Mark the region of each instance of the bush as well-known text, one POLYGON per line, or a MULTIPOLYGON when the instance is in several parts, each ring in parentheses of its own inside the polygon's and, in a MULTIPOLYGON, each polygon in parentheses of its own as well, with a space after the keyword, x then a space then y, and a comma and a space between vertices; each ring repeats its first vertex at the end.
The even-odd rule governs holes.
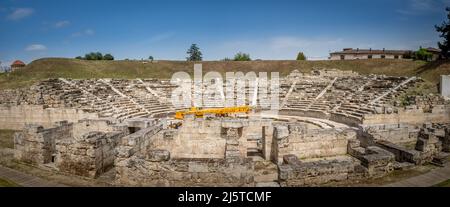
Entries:
POLYGON ((251 61, 250 55, 245 53, 240 52, 236 54, 234 58, 234 61, 251 61))
POLYGON ((110 54, 106 54, 103 56, 103 60, 114 60, 114 57, 110 54))
POLYGON ((416 52, 415 53, 415 58, 413 59, 419 60, 430 61, 432 59, 433 55, 433 54, 427 51, 426 49, 421 48, 416 52))

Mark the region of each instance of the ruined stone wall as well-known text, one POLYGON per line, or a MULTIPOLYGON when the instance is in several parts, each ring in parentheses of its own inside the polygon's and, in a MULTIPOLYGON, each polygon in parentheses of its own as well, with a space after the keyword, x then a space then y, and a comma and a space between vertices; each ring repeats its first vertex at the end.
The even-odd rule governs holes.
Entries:
POLYGON ((253 162, 249 159, 234 160, 220 159, 169 159, 169 155, 167 154, 159 159, 155 159, 150 153, 146 155, 134 156, 116 163, 116 181, 118 185, 129 186, 162 186, 166 187, 171 186, 190 186, 194 187, 199 186, 206 186, 210 187, 221 186, 254 186, 254 169, 253 162))
POLYGON ((157 124, 157 125, 147 128, 140 130, 137 132, 126 136, 121 139, 119 144, 117 147, 117 152, 116 156, 117 158, 116 163, 124 159, 130 158, 132 156, 137 153, 144 153, 147 149, 151 143, 151 139, 157 139, 157 137, 161 137, 163 135, 162 131, 162 123, 157 124))
POLYGON ((359 140, 353 139, 348 142, 348 155, 343 155, 331 157, 327 159, 300 160, 297 156, 292 154, 284 155, 282 162, 279 166, 279 181, 282 186, 320 186, 332 182, 344 182, 348 181, 352 182, 357 180, 380 177, 384 176, 393 171, 393 164, 395 160, 395 156, 390 152, 375 146, 371 146, 366 148, 361 147, 359 140))
POLYGON ((127 127, 115 126, 110 123, 106 120, 84 120, 77 123, 69 123, 66 121, 59 122, 49 129, 39 125, 28 125, 21 131, 16 133, 14 138, 15 148, 14 158, 19 161, 39 166, 45 164, 54 164, 57 170, 77 175, 89 177, 95 177, 106 171, 112 167, 116 157, 115 149, 122 137, 126 136, 128 133, 127 127), (106 132, 92 131, 90 128, 98 129, 100 125, 106 132))
POLYGON ((362 123, 364 125, 389 124, 403 124, 420 125, 427 122, 432 123, 446 123, 450 122, 450 106, 435 106, 430 113, 426 113, 421 109, 399 109, 398 113, 386 114, 368 114, 364 116, 362 123))
POLYGON ((385 140, 397 144, 407 144, 414 143, 417 141, 419 130, 420 129, 412 125, 398 124, 385 124, 381 125, 362 126, 361 131, 367 139, 371 139, 373 145, 373 140, 385 140))
POLYGON ((14 146, 15 150, 14 157, 19 161, 23 162, 37 165, 50 163, 54 161, 54 156, 56 152, 56 144, 57 140, 71 138, 73 134, 73 125, 66 122, 61 122, 51 128, 45 129, 44 127, 37 125, 27 125, 24 130, 15 134, 14 139, 14 146))
POLYGON ((159 134, 150 140, 150 149, 157 149, 168 150, 173 158, 209 158, 222 159, 230 157, 246 158, 249 149, 253 152, 259 152, 264 155, 270 156, 270 152, 272 137, 272 130, 271 120, 251 119, 227 118, 205 119, 196 119, 186 118, 181 126, 178 130, 168 129, 164 130, 159 134))
POLYGON ((394 154, 396 161, 401 162, 408 162, 416 164, 422 164, 421 155, 420 157, 420 152, 412 149, 406 149, 405 147, 398 145, 395 144, 385 140, 380 140, 375 142, 375 144, 380 147, 394 154))
POLYGON ((432 162, 436 158, 441 157, 441 151, 445 151, 446 145, 447 145, 445 137, 445 130, 448 130, 443 128, 439 129, 435 128, 430 124, 424 124, 417 134, 415 144, 412 148, 403 146, 396 143, 391 142, 387 140, 375 140, 374 144, 394 154, 397 161, 400 162, 407 162, 412 163, 416 165, 420 165, 424 164, 428 162, 432 162))
POLYGON ((23 91, 19 89, 20 90, 13 90, 7 89, 9 90, 0 90, 0 105, 6 106, 11 105, 16 105, 20 102, 21 96, 22 93, 23 95, 23 91))
POLYGON ((305 124, 290 124, 288 125, 281 125, 275 126, 275 131, 274 135, 276 151, 275 161, 281 164, 283 156, 291 154, 296 156, 300 159, 304 159, 324 157, 328 157, 347 154, 347 150, 348 140, 356 139, 356 132, 352 130, 348 129, 343 130, 339 129, 317 129, 307 130, 305 124))
POLYGON ((348 153, 352 156, 360 161, 362 165, 355 167, 355 173, 352 177, 357 179, 362 178, 373 178, 385 176, 394 170, 394 162, 396 158, 394 153, 386 149, 384 149, 378 146, 369 146, 365 148, 361 147, 361 144, 359 140, 350 140, 348 147, 348 153))
POLYGON ((0 129, 7 129, 20 130, 27 124, 36 124, 41 125, 45 127, 51 127, 55 122, 64 121, 73 122, 75 123, 82 119, 94 119, 98 118, 98 115, 94 113, 87 113, 82 111, 78 109, 58 108, 48 108, 44 109, 44 107, 39 105, 20 105, 18 106, 0 106, 0 129))
POLYGON ((82 176, 94 178, 113 167, 115 159, 115 148, 119 143, 121 138, 126 135, 126 132, 120 131, 114 132, 90 132, 77 139, 73 138, 61 139, 56 141, 56 150, 57 154, 56 159, 56 166, 60 171, 82 176))
POLYGON ((357 160, 350 157, 344 157, 340 159, 330 160, 322 160, 314 162, 303 162, 299 160, 295 155, 285 155, 283 162, 279 167, 279 181, 281 186, 286 187, 313 186, 319 186, 319 185, 331 182, 339 182, 348 180, 353 178, 355 173, 355 168, 360 164, 357 160))
POLYGON ((173 158, 214 158, 223 159, 225 155, 225 151, 226 141, 223 137, 222 126, 221 120, 210 120, 196 119, 188 120, 190 119, 183 121, 183 126, 179 130, 177 136, 175 136, 173 141, 169 149, 173 158))
POLYGON ((75 124, 74 125, 73 134, 74 138, 80 138, 85 134, 88 132, 95 131, 105 132, 124 131, 128 131, 128 129, 127 125, 123 124, 118 124, 117 125, 116 120, 110 119, 82 119, 84 120, 80 120, 75 124))

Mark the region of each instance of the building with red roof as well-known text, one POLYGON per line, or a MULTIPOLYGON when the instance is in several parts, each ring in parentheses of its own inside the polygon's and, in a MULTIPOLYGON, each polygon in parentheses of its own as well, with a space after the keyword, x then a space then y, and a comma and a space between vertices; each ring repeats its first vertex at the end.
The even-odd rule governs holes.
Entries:
POLYGON ((20 69, 26 66, 26 65, 23 61, 17 60, 15 61, 11 64, 11 71, 16 71, 14 70, 20 69))

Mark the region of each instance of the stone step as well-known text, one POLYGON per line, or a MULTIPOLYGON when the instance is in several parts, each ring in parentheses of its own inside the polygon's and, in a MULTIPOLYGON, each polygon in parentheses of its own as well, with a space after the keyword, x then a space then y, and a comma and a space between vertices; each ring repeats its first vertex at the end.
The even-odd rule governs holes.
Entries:
POLYGON ((276 182, 257 182, 255 186, 256 187, 280 187, 280 184, 276 182))

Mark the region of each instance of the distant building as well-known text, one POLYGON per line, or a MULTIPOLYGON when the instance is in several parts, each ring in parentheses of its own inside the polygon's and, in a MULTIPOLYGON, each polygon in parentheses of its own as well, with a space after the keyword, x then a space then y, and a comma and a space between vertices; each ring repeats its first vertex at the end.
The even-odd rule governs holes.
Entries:
POLYGON ((11 72, 12 72, 19 69, 23 68, 27 65, 25 63, 19 60, 14 61, 11 65, 11 72))
POLYGON ((441 59, 441 50, 436 48, 428 47, 429 48, 425 48, 427 52, 428 52, 432 54, 432 58, 428 61, 433 61, 439 59, 441 59))
POLYGON ((332 60, 347 60, 368 59, 404 59, 408 57, 411 57, 412 51, 408 50, 389 50, 381 49, 383 50, 362 49, 344 48, 343 51, 342 51, 331 53, 329 59, 332 60))

